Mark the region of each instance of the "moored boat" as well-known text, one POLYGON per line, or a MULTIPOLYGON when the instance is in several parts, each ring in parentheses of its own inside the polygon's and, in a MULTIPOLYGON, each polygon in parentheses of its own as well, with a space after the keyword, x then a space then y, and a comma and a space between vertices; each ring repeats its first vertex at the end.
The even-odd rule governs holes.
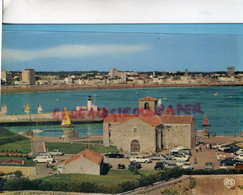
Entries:
POLYGON ((60 126, 57 127, 66 128, 70 128, 75 126, 72 126, 71 121, 67 110, 64 106, 64 117, 60 126))

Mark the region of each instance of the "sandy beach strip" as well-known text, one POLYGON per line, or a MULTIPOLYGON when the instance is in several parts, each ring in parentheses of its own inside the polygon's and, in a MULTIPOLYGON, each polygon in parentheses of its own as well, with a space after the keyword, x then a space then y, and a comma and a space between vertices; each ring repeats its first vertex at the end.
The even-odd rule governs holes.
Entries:
POLYGON ((1 91, 1 93, 13 93, 32 92, 53 91, 64 91, 85 90, 90 90, 111 89, 118 89, 139 88, 153 88, 174 87, 207 87, 228 86, 243 86, 243 83, 231 82, 227 82, 229 83, 204 83, 184 84, 145 84, 141 85, 131 84, 124 84, 108 85, 80 86, 53 86, 47 85, 49 86, 39 86, 33 85, 35 86, 21 87, 14 87, 2 86, 1 91))

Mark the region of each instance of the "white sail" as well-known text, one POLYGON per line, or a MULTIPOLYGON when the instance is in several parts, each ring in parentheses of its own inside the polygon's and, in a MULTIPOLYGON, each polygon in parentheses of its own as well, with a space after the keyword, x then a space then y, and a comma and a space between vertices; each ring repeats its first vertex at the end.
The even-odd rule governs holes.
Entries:
POLYGON ((2 114, 6 114, 7 112, 7 108, 5 104, 1 106, 1 112, 2 114))
POLYGON ((39 114, 42 113, 42 108, 40 104, 38 104, 38 112, 39 114))
POLYGON ((63 118, 61 125, 64 126, 65 124, 65 120, 63 118))
POLYGON ((161 101, 161 97, 158 102, 158 106, 161 106, 162 102, 161 101))

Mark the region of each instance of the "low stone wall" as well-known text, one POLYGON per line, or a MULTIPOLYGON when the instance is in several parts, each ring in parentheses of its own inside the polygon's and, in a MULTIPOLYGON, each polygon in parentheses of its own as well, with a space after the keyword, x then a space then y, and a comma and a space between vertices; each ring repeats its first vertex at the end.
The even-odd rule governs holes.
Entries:
POLYGON ((36 167, 34 166, 29 167, 19 166, 0 166, 0 172, 1 172, 5 174, 12 172, 19 171, 21 171, 22 172, 24 176, 28 176, 28 177, 32 178, 36 177, 37 173, 36 171, 36 167))
POLYGON ((152 185, 141 187, 134 190, 128 191, 120 194, 125 195, 125 194, 132 195, 141 194, 145 194, 151 191, 153 191, 160 188, 165 187, 178 182, 179 181, 180 181, 191 178, 191 176, 186 176, 186 175, 179 178, 170 180, 171 181, 165 181, 157 182, 152 185))

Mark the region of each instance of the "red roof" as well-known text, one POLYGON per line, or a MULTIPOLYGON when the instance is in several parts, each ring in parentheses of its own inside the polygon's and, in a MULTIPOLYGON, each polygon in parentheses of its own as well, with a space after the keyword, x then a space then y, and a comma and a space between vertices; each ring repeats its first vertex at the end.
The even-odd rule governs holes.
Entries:
POLYGON ((138 100, 140 101, 157 101, 158 99, 148 96, 140 99, 138 100))
POLYGON ((102 159, 102 156, 98 153, 91 150, 87 148, 87 149, 81 152, 74 155, 70 158, 59 163, 62 164, 67 164, 78 159, 82 157, 95 163, 99 165, 102 159))
POLYGON ((157 126, 163 124, 191 124, 193 117, 194 116, 184 115, 157 115, 153 116, 139 115, 119 114, 108 114, 105 119, 104 122, 111 123, 122 123, 127 121, 133 118, 137 118, 151 126, 157 126))
POLYGON ((193 120, 193 116, 189 115, 160 115, 160 117, 163 125, 164 124, 191 124, 192 120, 193 120))
POLYGON ((105 117, 104 122, 111 122, 115 123, 114 122, 118 123, 122 123, 130 119, 135 117, 137 115, 125 114, 109 114, 105 117))

